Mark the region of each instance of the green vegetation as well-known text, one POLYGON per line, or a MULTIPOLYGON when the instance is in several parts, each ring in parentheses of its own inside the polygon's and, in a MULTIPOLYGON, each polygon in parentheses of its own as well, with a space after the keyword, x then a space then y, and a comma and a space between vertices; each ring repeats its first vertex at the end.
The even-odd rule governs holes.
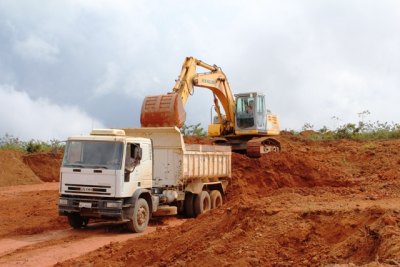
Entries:
MULTIPOLYGON (((394 122, 390 123, 385 122, 383 123, 379 121, 373 122, 369 121, 365 122, 366 117, 370 115, 370 111, 367 110, 357 113, 357 114, 360 119, 359 123, 347 123, 337 127, 335 130, 330 130, 327 126, 323 126, 320 130, 314 130, 314 126, 310 123, 305 123, 302 128, 302 131, 308 131, 302 134, 298 132, 292 131, 291 132, 296 135, 300 134, 305 137, 309 139, 318 140, 332 140, 341 139, 364 140, 375 140, 396 139, 400 138, 400 124, 394 122)), ((341 118, 333 115, 332 119, 335 123, 337 125, 341 118)), ((365 149, 374 149, 366 145, 365 149)))
POLYGON ((207 134, 207 133, 201 126, 200 128, 201 123, 199 123, 195 125, 188 125, 184 124, 181 129, 181 133, 186 136, 192 136, 190 135, 199 136, 206 136, 207 134))
MULTIPOLYGON (((400 124, 396 123, 392 123, 371 122, 365 123, 361 121, 356 124, 354 123, 348 123, 340 126, 335 130, 330 130, 325 126, 319 130, 312 133, 307 136, 307 138, 317 140, 330 140, 341 139, 364 140, 373 140, 392 139, 396 139, 400 138, 400 124)), ((310 125, 309 123, 304 125, 302 130, 313 130, 306 126, 310 125)))
POLYGON ((64 145, 60 141, 56 140, 51 140, 47 142, 37 140, 23 141, 8 134, 4 135, 6 136, 0 138, 0 150, 13 150, 20 151, 26 153, 50 152, 53 152, 59 149, 63 149, 64 145))

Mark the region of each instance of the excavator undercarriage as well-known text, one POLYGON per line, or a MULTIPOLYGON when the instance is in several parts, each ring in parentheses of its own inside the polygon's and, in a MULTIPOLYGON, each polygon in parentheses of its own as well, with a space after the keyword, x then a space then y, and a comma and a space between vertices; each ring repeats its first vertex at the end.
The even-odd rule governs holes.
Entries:
POLYGON ((239 153, 246 154, 250 157, 255 158, 261 157, 262 154, 273 152, 281 152, 281 146, 280 142, 276 139, 271 137, 263 137, 241 136, 228 136, 223 138, 219 137, 212 139, 213 143, 217 145, 224 145, 231 146, 232 150, 239 153))

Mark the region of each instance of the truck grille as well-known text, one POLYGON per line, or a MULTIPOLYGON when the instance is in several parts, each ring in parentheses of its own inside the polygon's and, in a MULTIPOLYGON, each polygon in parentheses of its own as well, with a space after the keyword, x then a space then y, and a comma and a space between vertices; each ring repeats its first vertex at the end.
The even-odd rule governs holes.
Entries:
POLYGON ((66 184, 64 185, 68 188, 65 191, 65 193, 76 193, 88 195, 111 195, 110 191, 108 190, 112 187, 110 186, 91 185, 73 184, 66 184))

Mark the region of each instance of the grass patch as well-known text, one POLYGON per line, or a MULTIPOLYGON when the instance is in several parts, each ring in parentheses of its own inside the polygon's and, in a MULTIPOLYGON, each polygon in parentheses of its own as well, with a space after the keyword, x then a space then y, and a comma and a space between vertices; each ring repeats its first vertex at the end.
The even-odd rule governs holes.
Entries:
MULTIPOLYGON (((336 140, 340 139, 359 140, 365 141, 366 140, 381 140, 396 139, 400 139, 400 124, 394 123, 382 123, 378 121, 373 123, 368 123, 358 122, 358 124, 348 123, 338 127, 336 130, 330 130, 325 126, 321 129, 305 136, 302 137, 306 139, 317 140, 336 140)), ((302 133, 294 132, 294 134, 300 135, 302 133)), ((311 130, 309 127, 307 130, 311 130)), ((307 126, 310 124, 306 124, 307 126)))
POLYGON ((57 140, 44 141, 36 140, 23 141, 10 135, 6 134, 5 136, 0 138, 0 150, 9 150, 20 151, 26 153, 30 153, 49 152, 56 151, 64 148, 64 144, 57 140))

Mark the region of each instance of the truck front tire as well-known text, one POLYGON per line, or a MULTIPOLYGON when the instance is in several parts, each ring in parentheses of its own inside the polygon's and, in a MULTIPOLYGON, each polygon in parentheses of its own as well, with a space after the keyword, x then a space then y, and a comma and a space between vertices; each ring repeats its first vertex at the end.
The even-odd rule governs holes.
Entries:
POLYGON ((82 228, 83 225, 84 227, 85 219, 80 214, 76 213, 70 213, 72 214, 68 214, 68 221, 71 227, 75 228, 73 229, 78 229, 82 228))
POLYGON ((139 198, 136 202, 134 207, 133 208, 133 215, 129 222, 127 222, 127 226, 129 230, 133 232, 138 233, 142 232, 147 228, 150 216, 150 213, 148 204, 146 200, 142 198, 139 198))
POLYGON ((196 195, 194 202, 194 208, 195 216, 199 215, 205 212, 206 211, 211 209, 211 201, 209 193, 206 191, 202 191, 200 194, 196 195))

